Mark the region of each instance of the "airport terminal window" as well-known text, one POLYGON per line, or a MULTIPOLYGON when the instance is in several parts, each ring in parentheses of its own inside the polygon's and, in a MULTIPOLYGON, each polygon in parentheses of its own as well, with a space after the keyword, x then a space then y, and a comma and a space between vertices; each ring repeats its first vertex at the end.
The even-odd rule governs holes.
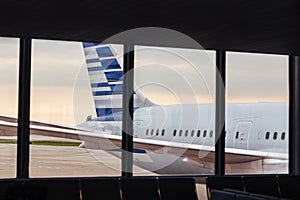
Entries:
MULTIPOLYGON (((239 136, 232 140, 229 133, 225 140, 225 147, 237 149, 237 152, 245 150, 264 152, 288 154, 288 140, 277 139, 287 136, 282 136, 282 132, 276 130, 288 130, 289 116, 288 112, 289 108, 289 89, 288 82, 289 56, 285 55, 266 54, 260 53, 233 52, 227 51, 226 56, 226 119, 225 126, 228 132, 239 132, 239 136), (277 145, 275 149, 274 145, 275 140, 277 145)), ((225 148, 225 152, 226 174, 261 174, 288 173, 288 160, 277 164, 267 165, 262 164, 261 160, 257 161, 244 161, 236 165, 232 164, 230 155, 225 148)), ((239 156, 243 159, 245 156, 242 152, 239 156)))
MULTIPOLYGON (((172 150, 182 143, 186 145, 193 144, 205 145, 206 141, 199 140, 203 132, 195 128, 200 127, 207 128, 205 135, 209 136, 210 130, 214 127, 213 112, 215 97, 215 52, 211 51, 191 49, 158 47, 135 46, 134 80, 137 98, 141 97, 142 103, 146 97, 148 105, 136 103, 134 107, 141 110, 140 114, 145 113, 144 123, 149 127, 165 127, 165 136, 168 136, 168 130, 173 138, 167 137, 163 138, 165 146, 154 152, 149 148, 149 152, 153 152, 153 167, 157 166, 159 167, 165 164, 172 166, 157 172, 163 171, 163 175, 169 175, 168 173, 183 175, 188 174, 195 173, 194 166, 189 167, 190 163, 179 163, 181 169, 177 171, 167 172, 173 167, 174 163, 167 163, 172 161, 176 158, 183 158, 184 152, 183 153, 172 150), (155 155, 162 151, 164 155, 155 155), (142 110, 138 107, 146 107, 142 110), (159 164, 159 160, 165 161, 159 164), (198 138, 195 141, 196 134, 198 138)), ((207 173, 207 170, 202 170, 202 166, 213 170, 213 161, 207 164, 204 159, 198 157, 196 151, 195 154, 189 157, 199 163, 198 167, 200 172, 207 173)), ((214 155, 212 146, 209 156, 214 155)), ((161 128, 159 135, 164 134, 161 128)), ((141 146, 135 143, 133 145, 141 146)), ((160 140, 159 137, 154 139, 160 140)), ((135 171, 133 175, 137 175, 135 171)))
POLYGON ((122 113, 122 87, 121 74, 122 76, 123 45, 111 45, 96 43, 39 40, 33 39, 32 44, 31 95, 31 105, 30 103, 31 114, 30 119, 49 124, 50 129, 59 127, 60 131, 61 137, 53 137, 52 133, 47 133, 49 136, 34 135, 33 129, 30 136, 33 143, 30 146, 30 177, 60 177, 97 176, 120 176, 121 172, 121 162, 120 158, 110 153, 107 149, 116 149, 121 148, 107 139, 100 141, 96 139, 88 141, 81 137, 74 139, 68 138, 63 134, 67 128, 73 129, 87 129, 94 133, 114 134, 116 137, 121 135, 122 113), (102 125, 104 122, 113 121, 111 124, 102 125), (102 143, 106 146, 104 150, 102 143), (83 146, 87 148, 79 148, 83 146))
MULTIPOLYGON (((243 138, 245 134, 247 139, 248 138, 250 137, 246 135, 249 133, 251 133, 251 131, 249 131, 247 132, 248 129, 246 128, 252 129, 248 127, 247 126, 246 122, 238 122, 241 123, 236 126, 238 128, 245 129, 241 132, 240 136, 241 140, 239 144, 234 143, 235 146, 233 147, 243 149, 245 144, 249 146, 250 145, 246 142, 244 142, 245 140, 242 140, 242 136, 243 138)), ((40 77, 37 75, 33 75, 35 76, 32 76, 34 81, 31 82, 33 82, 34 87, 31 88, 34 88, 33 97, 35 97, 31 100, 35 103, 32 103, 32 105, 36 105, 37 104, 36 102, 40 101, 39 97, 34 96, 36 95, 42 90, 39 85, 41 80, 36 77, 40 77), (34 84, 38 84, 36 85, 34 85, 34 84)), ((31 148, 35 153, 31 154, 34 156, 32 157, 34 162, 32 162, 34 167, 32 167, 33 171, 35 171, 36 172, 31 172, 31 176, 39 176, 41 175, 36 175, 37 169, 38 167, 42 167, 40 166, 35 166, 37 162, 35 162, 35 159, 37 159, 37 149, 33 149, 36 147, 31 147, 31 148)), ((37 70, 40 63, 37 61, 36 56, 34 60, 33 58, 33 62, 36 64, 33 64, 34 73, 32 74, 38 74, 38 71, 40 70, 37 70)), ((65 120, 66 121, 71 120, 66 118, 68 118, 65 113, 61 115, 63 116, 61 117, 66 117, 65 119, 58 119, 56 120, 61 120, 60 122, 65 120)), ((103 93, 103 91, 98 91, 94 90, 92 94, 94 95, 103 93)), ((274 132, 273 137, 274 140, 276 140, 278 136, 278 132, 274 132)), ((33 115, 30 117, 35 118, 38 114, 36 111, 31 113, 33 115)), ((285 138, 285 133, 284 131, 281 135, 281 139, 284 140, 285 138)), ((270 135, 270 132, 267 132, 266 135, 266 139, 269 139, 270 135)), ((204 130, 203 133, 203 137, 206 137, 207 131, 208 130, 204 130)), ((35 46, 34 50, 40 48, 39 45, 33 45, 35 46)), ((165 133, 165 129, 163 129, 161 133, 162 137, 165 133)), ((55 83, 51 83, 49 84, 41 85, 43 86, 47 85, 48 87, 53 85, 50 85, 55 83)), ((156 129, 156 134, 158 137, 159 133, 159 129, 156 129)), ((185 130, 185 135, 187 138, 188 134, 188 130, 185 130)), ((213 131, 210 131, 209 136, 212 137, 213 135, 213 131)), ((154 133, 154 129, 151 129, 151 135, 155 134, 154 133)), ((182 136, 182 130, 179 131, 179 136, 182 136)), ((200 130, 198 130, 197 135, 199 138, 200 134, 200 130), (199 131, 199 136, 198 134, 199 131)), ((146 133, 147 136, 149 134, 149 130, 147 128, 146 133)), ((191 131, 191 135, 193 138, 194 134, 194 131, 191 131)), ((116 171, 120 172, 120 170, 119 166, 118 166, 116 171)), ((174 130, 173 134, 175 137, 176 133, 176 130, 174 130)), ((91 118, 87 117, 86 120, 87 118, 86 123, 91 118)), ((48 110, 51 111, 52 111, 51 107, 49 108, 48 106, 48 110)), ((66 111, 66 109, 62 109, 59 111, 66 111)), ((40 108, 44 109, 44 107, 42 105, 40 108)), ((54 143, 57 141, 50 141, 54 143)), ((86 174, 81 174, 84 176, 86 176, 86 174)), ((39 55, 35 52, 34 54, 37 55, 39 55)), ((55 172, 58 172, 56 171, 58 170, 54 169, 55 172)), ((56 104, 56 106, 61 108, 61 106, 57 106, 56 104)), ((45 118, 42 119, 48 118, 44 116, 43 117, 45 118)), ((208 127, 207 126, 209 132, 209 125, 208 127)), ((164 122, 164 120, 160 120, 163 122, 164 122)), ((98 128, 104 128, 102 127, 98 126, 100 127, 98 128)), ((78 144, 75 141, 76 145, 78 144)), ((57 59, 55 60, 59 60, 61 59, 57 59)), ((113 132, 114 134, 117 132, 113 132)), ((38 57, 42 55, 37 56, 38 57)), ((229 100, 231 98, 230 96, 229 100)), ((160 127, 162 126, 157 126, 160 127)), ((238 135, 237 138, 239 137, 238 135)), ((62 141, 65 142, 67 141, 62 141)), ((100 174, 95 174, 98 175, 100 174)))
MULTIPOLYGON (((228 127, 232 129, 232 132, 229 129, 229 133, 233 133, 233 134, 230 138, 234 137, 234 131, 236 134, 236 139, 240 138, 240 140, 234 141, 232 145, 235 145, 231 148, 244 149, 249 146, 248 138, 252 138, 248 135, 253 133, 252 129, 254 129, 256 124, 256 123, 252 124, 250 123, 253 123, 253 119, 247 119, 252 117, 248 117, 250 116, 255 116, 252 112, 256 110, 254 109, 250 110, 250 112, 245 109, 245 111, 242 107, 241 109, 235 109, 244 112, 246 111, 248 118, 240 118, 243 119, 239 121, 237 120, 236 120, 235 124, 226 122, 226 125, 230 124, 234 124, 234 127, 228 127), (238 131, 235 130, 240 130, 238 131)), ((35 64, 33 64, 33 96, 31 104, 35 106, 36 106, 37 102, 42 99, 39 95, 40 91, 42 91, 39 84, 43 86, 48 86, 47 90, 48 89, 51 88, 52 84, 60 84, 59 82, 54 82, 56 83, 51 82, 43 85, 43 80, 41 80, 37 74, 40 69, 39 70, 40 61, 38 57, 42 55, 39 55, 36 52, 32 54, 38 55, 38 56, 33 58, 33 60, 35 64)), ((165 124, 162 126, 162 123, 166 123, 170 125, 167 120, 164 119, 165 112, 168 112, 169 107, 165 110, 158 107, 160 106, 153 106, 153 109, 150 114, 151 115, 154 113, 159 114, 157 118, 150 118, 154 121, 150 123, 150 128, 146 130, 146 135, 150 134, 149 133, 149 130, 151 130, 151 133, 152 137, 155 133, 157 137, 160 133, 160 129, 151 129, 151 125, 154 127, 167 127, 165 124)), ((241 98, 242 99, 246 99, 249 101, 253 100, 249 98, 243 98, 236 96, 232 94, 232 90, 229 91, 227 95, 227 101, 232 101, 237 104, 241 102, 250 107, 252 106, 251 102, 242 102, 241 98)), ((155 99, 155 100, 151 99, 151 97, 154 98, 160 96, 153 91, 160 91, 155 88, 154 90, 148 91, 150 106, 153 105, 160 105, 155 102, 160 101, 162 101, 169 98, 163 98, 159 100, 155 99)), ((55 123, 59 123, 63 122, 62 124, 67 121, 71 119, 63 113, 62 115, 63 119, 56 119, 55 123)), ((206 125, 200 125, 207 128, 208 129, 203 131, 203 138, 205 138, 208 133, 206 132, 210 130, 211 126, 211 124, 206 123, 202 123, 206 125)), ((95 95, 103 94, 107 94, 106 90, 103 91, 98 88, 98 89, 93 90, 92 93, 95 97, 95 95)), ((176 97, 175 99, 175 104, 174 102, 170 104, 167 102, 162 103, 161 105, 175 105, 182 104, 183 105, 187 102, 176 102, 176 97)), ((104 111, 105 113, 106 114, 111 112, 105 112, 107 111, 108 107, 97 107, 96 112, 97 116, 99 114, 98 111, 99 110, 104 111)), ((49 113, 51 113, 47 117, 47 114, 41 117, 43 119, 50 118, 50 115, 51 115, 53 110, 51 107, 47 107, 49 113)), ((179 136, 182 136, 183 132, 184 131, 185 137, 189 136, 188 135, 189 130, 183 129, 185 130, 180 130, 179 131, 179 136)), ((33 111, 32 114, 31 118, 33 119, 38 115, 37 111, 33 111)), ((37 45, 38 43, 37 41, 33 48, 35 52, 36 50, 42 46, 37 45)), ((278 136, 278 132, 274 132, 273 135, 273 139, 276 140, 278 136)), ((86 115, 86 119, 85 122, 87 122, 91 121, 90 115, 86 115)), ((33 162, 32 161, 33 165, 32 169, 37 170, 37 164, 33 162)), ((115 132, 115 130, 110 129, 111 133, 116 135, 120 133, 119 132, 115 132)), ((284 140, 286 132, 282 132, 284 133, 281 133, 281 139, 284 140)), ((265 136, 267 140, 268 140, 270 136, 270 132, 267 132, 265 136)), ((37 153, 33 153, 33 160, 38 158, 37 153)), ((258 101, 260 105, 261 104, 268 104, 263 99, 262 101, 258 101)), ((165 129, 161 129, 161 135, 164 136, 165 134, 165 129)), ((183 142, 188 141, 189 138, 185 138, 186 139, 179 140, 179 142, 183 142)), ((213 132, 212 129, 209 133, 209 137, 213 137, 213 132)), ((88 69, 88 74, 91 75, 93 70, 91 68, 89 71, 88 69)), ((40 176, 33 173, 37 173, 35 172, 31 172, 31 176, 40 176)), ((195 136, 194 135, 194 130, 191 130, 191 137, 195 136)), ((200 130, 198 130, 197 133, 197 137, 200 137, 200 130)), ((59 110, 61 111, 67 112, 68 108, 64 109, 59 110)), ((136 62, 142 62, 140 61, 144 59, 136 59, 136 62)), ((238 79, 233 79, 236 80, 245 80, 247 79, 240 78, 238 79)), ((278 100, 283 100, 278 98, 276 103, 282 103, 278 100)), ((243 116, 243 113, 237 113, 240 114, 235 116, 243 116)), ((174 130, 173 133, 174 137, 176 134, 176 130, 174 130)), ((98 124, 98 128, 104 128, 102 126, 98 124)), ((227 88, 228 87, 232 86, 232 84, 227 84, 227 88)), ((282 119, 284 120, 277 120, 283 122, 284 122, 286 118, 282 119)), ((84 58, 87 59, 87 64, 89 64, 88 58, 84 58)), ((112 79, 113 75, 112 77, 106 79, 108 80, 112 79)), ((196 99, 196 103, 198 103, 198 101, 200 99, 196 99)), ((100 101, 94 99, 96 103, 100 101)), ((42 105, 40 109, 45 109, 42 105)), ((261 85, 260 81, 256 81, 258 82, 260 86, 261 85)), ((210 103, 214 102, 208 100, 209 104, 210 103)), ((96 83, 97 88, 98 87, 99 83, 96 83)), ((115 170, 119 172, 120 172, 120 169, 115 170)), ((93 84, 90 84, 91 87, 93 87, 93 84)), ((35 152, 38 152, 36 147, 35 152)), ((181 126, 180 124, 180 127, 187 127, 185 126, 181 126)), ((164 94, 165 90, 161 93, 164 94)), ((61 62, 61 59, 57 59, 55 60, 60 60, 61 62)), ((48 69, 52 67, 47 67, 47 69, 48 69)), ((240 85, 235 83, 234 85, 240 85)), ((247 85, 246 87, 243 87, 248 89, 247 85)), ((49 99, 45 100, 49 102, 49 99)), ((264 109, 262 105, 261 109, 264 109)), ((112 116, 104 116, 106 117, 110 117, 112 116)), ((69 125, 67 122, 65 125, 69 125)), ((117 90, 116 87, 113 89, 117 90)), ((106 74, 104 75, 108 74, 110 73, 104 73, 106 74)), ((107 86, 105 87, 111 87, 109 86, 105 85, 107 86)), ((187 99, 191 99, 189 98, 184 98, 187 99)), ((112 117, 117 117, 118 116, 114 116, 112 117)), ((228 120, 228 117, 225 118, 228 120)), ((279 129, 274 129, 277 130, 281 130, 279 129)), ((135 166, 138 168, 138 165, 135 166)), ((146 71, 150 69, 150 68, 146 70, 146 71)), ((61 89, 61 85, 59 86, 61 89)), ((56 105, 56 107, 60 107, 58 106, 56 105)), ((195 127, 197 126, 193 126, 191 127, 195 127)), ((177 138, 175 139, 179 139, 181 138, 177 138)), ((200 161, 198 162, 202 162, 204 161, 200 161)), ((139 77, 138 75, 135 76, 139 77)), ((258 96, 261 95, 260 93, 258 96)), ((161 107, 164 108, 164 106, 161 107)), ((37 110, 37 108, 34 109, 37 110)), ((266 149, 268 149, 267 146, 266 149)), ((103 48, 105 47, 100 47, 103 48)), ((230 106, 229 109, 230 111, 230 106)), ((168 116, 170 115, 165 115, 168 116)), ((175 116, 177 115, 172 115, 175 116)), ((152 117, 154 116, 149 116, 152 117)), ((147 120, 149 119, 148 117, 147 120)), ((106 126, 105 129, 107 128, 106 126)), ((281 129, 284 130, 286 129, 281 129)), ((153 138, 156 139, 158 138, 153 138)), ((62 141, 65 142, 67 141, 62 141)), ((253 149, 256 150, 258 149, 253 149)))
MULTIPOLYGON (((0 37, 0 90, 1 94, 0 113, 0 120, 1 124, 7 122, 13 123, 13 124, 17 123, 18 113, 17 114, 18 106, 18 81, 19 53, 19 39, 15 38, 10 38, 0 37)), ((7 126, 2 126, 0 132, 0 150, 1 154, 0 169, 1 169, 0 178, 16 178, 16 161, 17 147, 16 143, 17 137, 17 130, 13 128, 6 129, 7 126)))

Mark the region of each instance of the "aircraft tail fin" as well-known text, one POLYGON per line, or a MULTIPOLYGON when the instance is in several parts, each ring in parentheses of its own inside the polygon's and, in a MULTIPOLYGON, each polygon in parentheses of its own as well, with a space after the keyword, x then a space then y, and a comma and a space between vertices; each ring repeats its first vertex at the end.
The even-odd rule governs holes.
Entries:
MULTIPOLYGON (((114 50, 111 45, 99 43, 92 43, 84 42, 83 46, 89 78, 95 105, 97 116, 98 121, 121 121, 122 113, 122 105, 123 83, 123 67, 124 66, 120 65, 119 59, 117 54, 114 50)), ((140 91, 135 91, 134 96, 134 108, 136 109, 140 107, 149 106, 154 104, 146 98, 140 91)))

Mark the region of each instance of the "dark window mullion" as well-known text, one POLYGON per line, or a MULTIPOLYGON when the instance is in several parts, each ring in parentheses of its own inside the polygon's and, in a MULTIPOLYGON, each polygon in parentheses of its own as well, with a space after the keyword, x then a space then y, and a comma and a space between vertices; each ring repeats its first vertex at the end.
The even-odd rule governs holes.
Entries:
POLYGON ((300 99, 300 57, 298 56, 289 56, 289 133, 289 173, 292 174, 296 175, 300 175, 300 158, 299 160, 300 152, 300 122, 299 124, 300 116, 300 107, 299 103, 300 99))
POLYGON ((215 174, 218 175, 224 175, 225 173, 225 97, 226 69, 226 52, 224 51, 217 51, 216 54, 216 68, 217 66, 216 75, 216 95, 215 99, 216 103, 215 108, 215 174))
MULTIPOLYGON (((134 80, 134 45, 124 45, 124 54, 123 67, 124 71, 123 80, 123 96, 122 100, 123 102, 122 125, 122 177, 131 177, 133 174, 133 108, 134 80)), ((151 130, 151 136, 153 131, 151 130)))
POLYGON ((19 89, 18 96, 18 123, 17 136, 18 134, 17 143, 17 179, 24 179, 29 178, 29 143, 30 129, 29 125, 30 121, 30 88, 31 66, 31 42, 32 42, 31 38, 26 37, 22 37, 20 40, 19 53, 20 51, 19 58, 19 84, 18 91, 19 89))

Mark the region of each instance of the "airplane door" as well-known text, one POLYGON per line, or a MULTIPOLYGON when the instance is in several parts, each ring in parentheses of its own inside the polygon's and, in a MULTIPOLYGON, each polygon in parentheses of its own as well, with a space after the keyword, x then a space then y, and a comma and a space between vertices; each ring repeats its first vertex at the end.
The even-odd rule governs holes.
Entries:
POLYGON ((141 128, 143 124, 143 121, 141 120, 134 120, 134 132, 133 136, 136 137, 138 137, 139 133, 140 130, 141 132, 141 128))
POLYGON ((242 122, 238 122, 238 124, 237 124, 234 136, 234 140, 235 148, 242 149, 248 149, 249 137, 249 136, 253 122, 251 121, 244 121, 242 122))

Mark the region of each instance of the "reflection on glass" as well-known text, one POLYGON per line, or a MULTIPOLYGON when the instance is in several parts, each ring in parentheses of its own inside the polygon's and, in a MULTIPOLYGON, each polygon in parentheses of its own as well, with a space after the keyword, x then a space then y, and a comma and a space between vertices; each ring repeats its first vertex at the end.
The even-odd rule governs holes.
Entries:
POLYGON ((16 146, 17 136, 16 138, 17 130, 17 111, 18 77, 19 55, 19 39, 13 38, 6 38, 0 37, 0 91, 1 95, 0 118, 0 170, 1 168, 0 178, 12 178, 16 177, 16 146))
POLYGON ((134 175, 168 175, 209 174, 213 173, 214 159, 214 142, 213 131, 210 132, 210 137, 199 135, 202 129, 206 135, 207 130, 214 130, 214 98, 215 72, 214 59, 215 55, 213 51, 155 47, 137 46, 135 49, 135 93, 136 97, 134 117, 134 148, 136 152, 133 157, 134 165, 147 170, 147 172, 141 172, 134 169, 134 175), (153 129, 163 131, 162 134, 152 134, 153 129), (150 135, 145 134, 149 128, 151 131, 150 135))
POLYGON ((281 135, 281 140, 278 139, 280 133, 287 133, 288 123, 288 56, 244 53, 239 53, 227 52, 227 91, 226 124, 227 137, 226 135, 226 173, 231 174, 259 174, 263 173, 267 174, 288 173, 288 137, 281 135))

